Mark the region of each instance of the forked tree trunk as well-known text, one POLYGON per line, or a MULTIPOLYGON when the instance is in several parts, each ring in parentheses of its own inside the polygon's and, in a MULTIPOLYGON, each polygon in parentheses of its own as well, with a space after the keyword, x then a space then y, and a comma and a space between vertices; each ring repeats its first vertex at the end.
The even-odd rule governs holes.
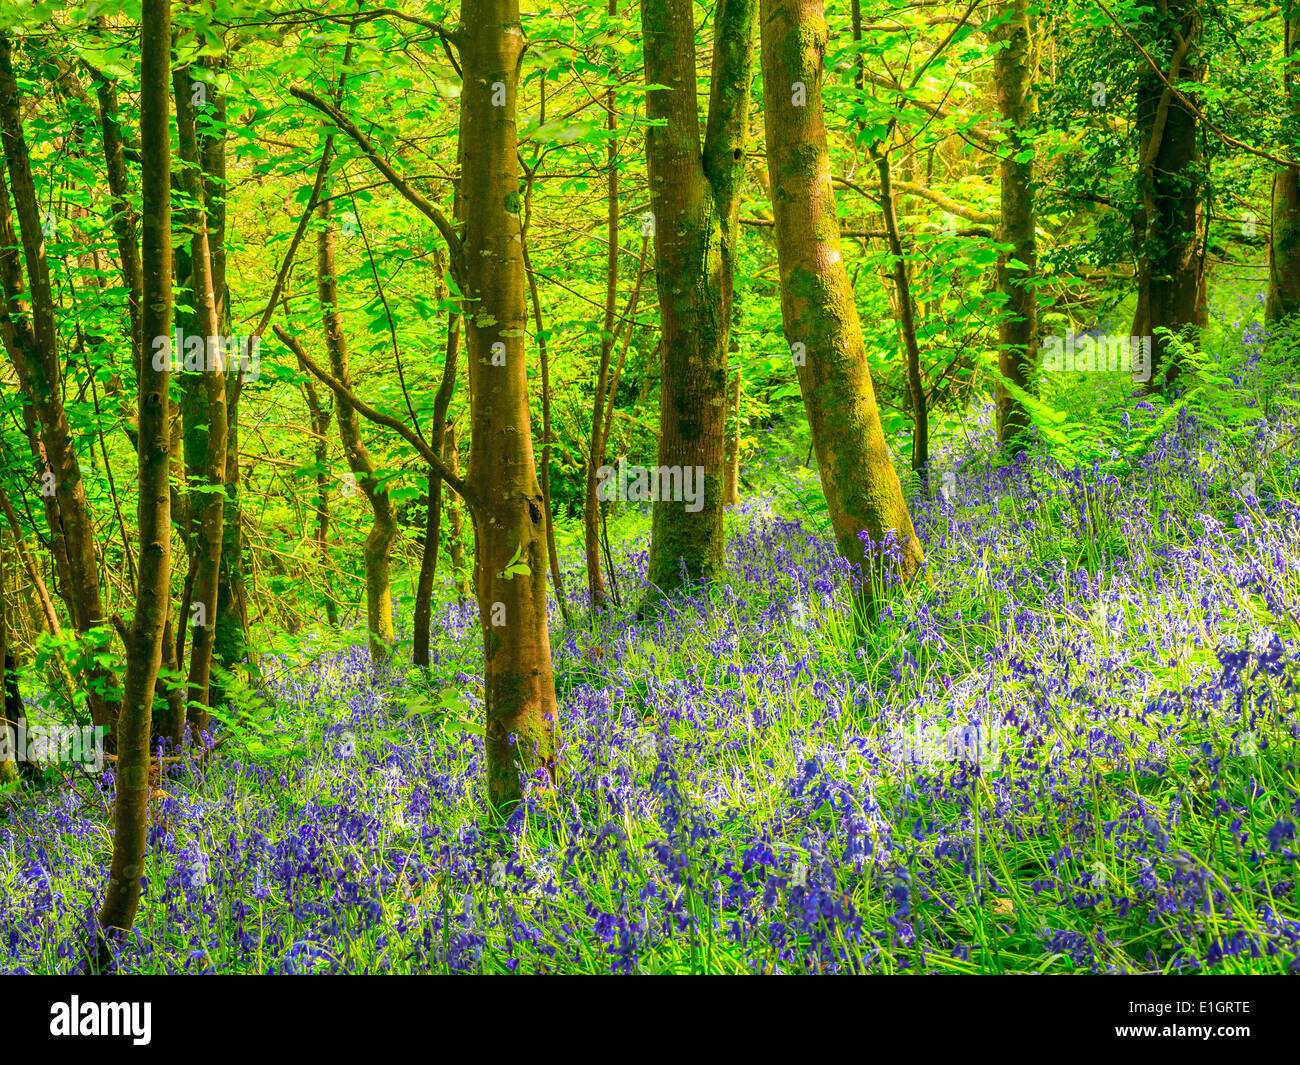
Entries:
MULTIPOLYGON (((1027 0, 1007 0, 1003 9, 1008 18, 994 33, 993 40, 1007 43, 995 56, 995 78, 1000 112, 1007 138, 1000 147, 1000 213, 998 242, 1012 245, 1010 252, 1000 252, 997 266, 999 289, 1008 297, 999 326, 999 368, 1001 375, 1022 391, 1030 391, 1037 362, 1037 303, 1032 285, 1036 272, 1036 250, 1033 181, 1034 157, 1019 158, 1033 150, 1024 130, 1033 112, 1033 52, 1027 0), (1012 259, 1025 266, 1011 266, 1012 259)), ((1022 445, 1030 420, 1025 406, 1000 383, 997 392, 997 428, 1000 441, 1014 448, 1022 445)))
MULTIPOLYGON (((138 595, 129 636, 123 698, 118 723, 114 844, 110 874, 99 918, 105 928, 130 929, 137 910, 144 867, 149 789, 151 715, 155 684, 162 657, 163 631, 169 604, 171 541, 169 477, 168 369, 155 370, 152 358, 142 360, 139 381, 139 533, 140 549, 138 595)), ((170 140, 168 130, 168 97, 171 40, 169 0, 144 0, 142 21, 141 120, 143 217, 142 270, 142 321, 145 338, 170 336, 171 326, 170 140)), ((100 967, 106 962, 106 943, 101 940, 97 954, 100 967)))
POLYGON ((758 0, 716 0, 711 95, 702 144, 697 110, 694 6, 691 0, 641 0, 646 83, 665 87, 647 91, 647 117, 657 123, 646 134, 661 333, 660 433, 658 455, 661 490, 664 483, 663 468, 703 471, 702 507, 661 499, 654 504, 648 574, 652 598, 676 589, 685 581, 713 580, 723 569, 724 448, 727 362, 732 318, 733 277, 754 53, 753 29, 758 0))
MULTIPOLYGON (((1267 320, 1278 322, 1300 311, 1300 167, 1283 167, 1274 172, 1272 187, 1269 287, 1266 309, 1267 320)), ((1284 92, 1289 108, 1286 120, 1291 133, 1286 156, 1295 159, 1300 150, 1300 60, 1296 53, 1300 41, 1300 10, 1293 6, 1290 18, 1284 19, 1284 92)))
POLYGON ((1163 78, 1148 69, 1140 78, 1137 105, 1137 125, 1141 132, 1138 183, 1142 198, 1137 227, 1138 263, 1138 303, 1130 334, 1139 337, 1152 336, 1150 390, 1163 390, 1175 381, 1181 369, 1174 349, 1160 329, 1167 329, 1179 339, 1191 340, 1197 328, 1205 326, 1204 258, 1200 244, 1202 220, 1201 194, 1203 182, 1197 114, 1172 89, 1190 99, 1195 83, 1203 79, 1205 68, 1199 49, 1201 26, 1199 0, 1173 0, 1161 17, 1167 44, 1162 53, 1170 57, 1163 78))
POLYGON ((856 307, 841 252, 821 98, 828 31, 821 0, 762 0, 762 67, 766 116, 767 155, 781 283, 784 332, 792 352, 818 459, 820 476, 839 550, 854 570, 857 617, 864 621, 875 617, 887 562, 882 552, 863 543, 862 533, 878 546, 892 529, 898 542, 898 561, 891 566, 904 578, 921 565, 922 555, 882 431, 856 307))
MULTIPOLYGON (((247 593, 243 561, 242 503, 239 480, 239 402, 246 370, 241 360, 227 366, 225 381, 226 444, 223 477, 224 507, 212 653, 212 661, 231 674, 241 670, 255 677, 258 671, 258 656, 246 639, 248 624, 247 593)), ((199 136, 212 271, 213 292, 220 329, 229 338, 233 333, 233 317, 227 275, 226 135, 227 125, 226 100, 218 78, 226 66, 226 56, 206 56, 202 64, 217 76, 206 83, 206 110, 211 119, 199 136)), ((226 699, 226 691, 219 675, 209 681, 208 706, 216 705, 226 699)), ((253 355, 241 345, 253 343, 249 338, 240 340, 239 359, 253 355)))

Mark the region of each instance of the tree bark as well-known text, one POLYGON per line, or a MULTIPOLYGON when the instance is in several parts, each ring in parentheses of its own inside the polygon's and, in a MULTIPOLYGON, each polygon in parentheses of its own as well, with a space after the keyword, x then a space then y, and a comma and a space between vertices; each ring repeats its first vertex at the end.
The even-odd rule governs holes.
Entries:
MULTIPOLYGON (((1271 235, 1269 250, 1269 285, 1266 309, 1267 321, 1278 322, 1300 311, 1300 167, 1284 167, 1275 171, 1272 182, 1271 235)), ((1290 156, 1294 157, 1300 145, 1300 71, 1296 51, 1300 38, 1300 14, 1284 20, 1284 92, 1289 108, 1284 127, 1289 133, 1290 156)))
POLYGON ((183 186, 193 204, 189 210, 191 294, 196 311, 195 320, 205 347, 203 369, 182 375, 189 401, 184 407, 187 462, 190 490, 201 493, 189 503, 193 541, 190 548, 188 623, 192 631, 187 690, 187 720, 195 739, 208 727, 209 687, 217 614, 226 499, 227 430, 225 346, 215 293, 224 280, 216 279, 208 228, 207 200, 191 95, 192 85, 190 69, 183 66, 174 73, 174 93, 183 186))
MULTIPOLYGON (((156 370, 152 359, 143 359, 139 379, 139 575, 138 594, 128 642, 126 674, 118 728, 114 842, 112 864, 99 919, 104 928, 129 930, 136 915, 144 866, 149 788, 151 718, 155 684, 162 657, 163 630, 169 606, 171 540, 169 479, 168 368, 156 370)), ((142 269, 142 322, 145 338, 170 336, 171 326, 170 140, 168 130, 168 94, 171 40, 169 0, 143 0, 142 32, 141 111, 143 226, 142 269)), ((101 939, 98 954, 99 968, 107 961, 107 943, 101 939)))
POLYGON ((923 558, 880 423, 856 306, 841 252, 821 98, 828 31, 821 0, 761 0, 762 69, 766 110, 767 155, 781 283, 784 332, 791 347, 818 460, 819 471, 840 553, 853 567, 856 616, 861 623, 874 618, 888 570, 907 578, 919 568, 923 558), (894 559, 879 547, 891 531, 898 542, 894 559))
POLYGON ((522 253, 516 109, 518 78, 524 41, 517 0, 463 0, 459 33, 463 74, 459 127, 474 134, 462 138, 463 268, 469 305, 464 325, 470 381, 471 446, 468 477, 476 536, 475 581, 485 652, 486 749, 489 803, 503 813, 521 798, 521 777, 554 779, 556 706, 547 619, 544 505, 533 453, 524 343, 526 322, 525 281, 522 253))
MULTIPOLYGON (((1000 114, 1007 137, 1000 149, 1000 216, 997 242, 1012 245, 1011 251, 998 254, 998 286, 1007 298, 999 328, 999 372, 1013 385, 1026 392, 1032 390, 1038 350, 1036 297, 1032 286, 1037 270, 1032 156, 1022 160, 1018 157, 1033 148, 1024 130, 1033 113, 1033 52, 1027 0, 1007 0, 1003 7, 1008 20, 998 27, 992 38, 1007 45, 995 54, 995 76, 1000 114), (1024 263, 1024 267, 1011 266, 1011 259, 1024 263)), ((997 424, 999 440, 1013 449, 1022 445, 1030 420, 1024 405, 1000 383, 997 392, 997 424)))
MULTIPOLYGON (((431 662, 430 644, 432 617, 432 596, 441 532, 442 494, 442 479, 438 471, 430 468, 427 486, 428 508, 414 614, 414 642, 413 665, 426 668, 431 662)), ((442 380, 435 396, 431 440, 431 447, 441 455, 448 425, 447 413, 454 390, 460 339, 460 314, 453 314, 449 318, 442 380)), ((445 300, 445 290, 441 295, 445 300)))
POLYGON ((1204 297, 1204 258, 1200 246, 1202 219, 1201 194, 1203 180, 1197 115, 1172 92, 1171 84, 1191 100, 1190 87, 1204 78, 1205 67, 1198 50, 1201 27, 1199 0, 1171 0, 1160 20, 1171 57, 1165 81, 1148 69, 1140 78, 1137 107, 1141 152, 1137 182, 1143 199, 1137 217, 1138 275, 1138 303, 1130 335, 1152 337, 1150 390, 1164 390, 1175 382, 1181 369, 1172 344, 1157 330, 1166 329, 1181 340, 1192 340, 1197 329, 1207 324, 1204 297))
POLYGON ((728 408, 729 412, 729 427, 726 440, 725 466, 726 470, 725 506, 733 507, 738 504, 738 497, 740 454, 742 381, 740 371, 733 371, 728 408))
POLYGON ((741 182, 748 129, 748 107, 754 60, 753 31, 757 0, 719 0, 715 6, 711 97, 702 146, 696 98, 695 30, 692 0, 641 0, 646 83, 667 86, 647 92, 647 117, 655 123, 646 134, 662 344, 658 464, 703 472, 703 507, 692 513, 682 501, 654 502, 648 572, 652 600, 690 581, 712 581, 723 569, 724 446, 727 360, 732 317, 733 279, 741 182))
MULTIPOLYGON (((602 577, 600 552, 599 502, 597 498, 597 473, 605 458, 600 447, 603 438, 601 422, 613 347, 618 283, 619 178, 616 140, 617 120, 615 91, 612 85, 606 93, 607 129, 609 136, 606 145, 607 189, 607 238, 606 293, 597 377, 594 392, 591 433, 584 489, 584 543, 591 610, 605 609, 608 594, 602 577)), ((608 12, 611 17, 617 14, 617 0, 609 0, 608 12)), ((549 515, 549 492, 543 492, 547 500, 549 515)), ((549 468, 544 475, 549 480, 549 468)))
MULTIPOLYGON (((463 501, 452 491, 447 503, 449 522, 449 543, 454 581, 458 598, 463 602, 468 600, 472 594, 468 569, 465 562, 465 544, 462 514, 463 501)), ((453 475, 460 476, 459 450, 455 423, 449 423, 445 437, 443 454, 446 464, 453 475)))

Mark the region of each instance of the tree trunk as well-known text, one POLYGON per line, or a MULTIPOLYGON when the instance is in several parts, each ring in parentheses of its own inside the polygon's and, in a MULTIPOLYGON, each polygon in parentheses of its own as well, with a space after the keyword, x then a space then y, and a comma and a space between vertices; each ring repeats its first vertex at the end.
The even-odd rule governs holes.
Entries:
MULTIPOLYGON (((442 479, 438 471, 430 468, 427 487, 428 509, 418 582, 414 615, 414 642, 413 665, 426 668, 431 661, 430 644, 432 617, 432 596, 441 531, 442 479)), ((442 380, 435 396, 431 448, 440 455, 443 451, 443 441, 449 424, 446 417, 455 386, 460 338, 460 315, 454 313, 449 319, 442 380)), ((441 291, 440 298, 445 300, 447 292, 441 291)))
MULTIPOLYGON (((584 543, 591 610, 605 609, 607 594, 602 575, 600 553, 599 502, 597 498, 597 474, 604 461, 600 446, 603 438, 601 423, 614 340, 616 305, 618 286, 618 239, 619 219, 616 97, 613 85, 608 89, 606 100, 608 138, 606 144, 607 186, 607 239, 606 294, 597 378, 594 393, 592 423, 584 488, 584 543)), ((617 15, 617 0, 609 0, 608 12, 611 17, 617 15)), ((549 492, 543 492, 547 498, 549 514, 549 492)), ((549 468, 544 475, 549 479, 549 468)))
MULTIPOLYGON (((468 600, 473 593, 470 585, 469 572, 465 562, 465 546, 462 513, 463 501, 452 491, 447 501, 449 521, 449 542, 453 575, 457 596, 463 602, 468 600)), ((443 455, 449 470, 457 477, 460 473, 459 448, 455 423, 450 423, 445 434, 443 455)))
POLYGON ((327 622, 331 627, 337 627, 339 622, 337 605, 330 577, 328 530, 329 520, 328 430, 332 416, 332 410, 323 406, 315 386, 310 379, 304 383, 304 394, 314 433, 314 458, 316 489, 316 526, 315 537, 317 554, 324 569, 325 595, 324 600, 327 622))
MULTIPOLYGON (((118 250, 123 281, 128 290, 128 314, 131 328, 132 362, 137 376, 144 347, 141 317, 141 269, 138 236, 139 220, 129 198, 116 83, 99 73, 94 72, 104 146, 107 179, 114 211, 113 228, 118 250)), ((119 403, 128 435, 134 445, 137 428, 137 414, 124 388, 119 403)))
POLYGON ((1148 69, 1140 78, 1137 106, 1141 151, 1138 180, 1143 202, 1137 216, 1138 275, 1138 304, 1131 330, 1133 337, 1152 336, 1150 390, 1163 390, 1176 381, 1180 368, 1172 344, 1156 331, 1165 328, 1180 339, 1189 340, 1197 328, 1206 325, 1203 292, 1204 258, 1200 248, 1202 175, 1196 114, 1170 88, 1175 85, 1185 97, 1206 72, 1198 47, 1201 30, 1199 0, 1172 0, 1163 18, 1170 59, 1164 80, 1148 69))
MULTIPOLYGON (((995 76, 1000 114, 1007 137, 1000 147, 1000 218, 997 242, 1012 245, 1010 252, 1000 252, 997 266, 999 289, 1008 297, 999 326, 999 368, 1001 375, 1022 391, 1030 391, 1037 362, 1037 304, 1032 283, 1036 273, 1036 249, 1033 180, 1034 158, 1018 159, 1024 152, 1032 152, 1032 143, 1025 138, 1025 127, 1033 114, 1033 53, 1026 0, 1006 0, 1004 11, 1009 19, 996 29, 993 39, 1007 45, 995 54, 995 76), (1024 267, 1009 265, 1012 259, 1020 261, 1024 267)), ((997 394, 997 427, 1000 441, 1014 448, 1021 445, 1030 420, 1024 405, 999 383, 997 394)))
POLYGON ((822 0, 762 0, 762 69, 766 110, 767 161, 774 212, 785 336, 792 349, 819 465, 819 471, 840 553, 854 570, 856 615, 863 622, 874 618, 887 569, 907 578, 921 565, 922 555, 881 428, 856 306, 841 252, 821 100, 827 32, 822 0), (892 531, 897 542, 893 557, 879 546, 892 531), (864 544, 863 533, 877 546, 864 544))
POLYGON ((727 433, 725 463, 726 472, 725 505, 729 507, 738 505, 738 492, 740 457, 742 377, 738 369, 733 372, 729 402, 729 429, 727 433))
POLYGON ((654 503, 648 573, 651 600, 690 581, 713 580, 723 569, 724 446, 727 360, 732 316, 733 281, 740 190, 748 128, 748 104, 754 57, 753 29, 757 0, 718 0, 715 8, 711 95, 702 147, 696 98, 695 30, 692 0, 641 0, 646 83, 667 86, 647 92, 647 117, 655 123, 646 133, 661 333, 660 435, 658 453, 661 486, 665 467, 702 474, 702 506, 688 510, 685 502, 660 499, 654 503))
MULTIPOLYGON (((227 427, 225 345, 217 308, 214 262, 209 237, 204 182, 191 93, 192 83, 190 68, 182 66, 174 75, 174 93, 183 186, 193 203, 189 213, 191 293, 199 335, 204 343, 202 368, 182 376, 190 401, 184 406, 187 461, 191 494, 190 508, 193 539, 190 549, 188 624, 192 631, 187 690, 187 719, 195 739, 208 727, 209 688, 217 611, 225 510, 227 427)), ((185 354, 188 363, 191 345, 186 337, 185 354)))
POLYGON ((7 618, 7 608, 4 596, 5 584, 4 545, 6 537, 0 530, 0 742, 0 776, 0 784, 12 783, 18 779, 17 765, 14 759, 14 745, 17 740, 17 713, 11 720, 6 711, 7 702, 5 696, 9 681, 7 665, 9 640, 7 618))
POLYGON ((929 490, 928 448, 929 444, 928 403, 921 367, 921 360, 908 266, 905 259, 892 186, 891 163, 888 152, 877 145, 869 145, 869 151, 877 166, 881 191, 881 202, 884 225, 892 260, 892 271, 897 299, 899 325, 904 344, 906 374, 913 424, 911 467, 923 492, 929 490))
MULTIPOLYGON (((1300 167, 1283 167, 1274 172, 1272 186, 1271 235, 1269 250, 1269 286, 1266 310, 1267 321, 1278 322, 1300 311, 1300 167)), ((1300 148, 1300 72, 1297 68, 1296 48, 1300 40, 1300 14, 1284 20, 1284 90, 1289 109, 1284 128, 1289 134, 1285 141, 1290 150, 1286 154, 1293 159, 1300 148)))
MULTIPOLYGON (((14 345, 15 366, 23 391, 30 399, 39 420, 68 563, 69 595, 74 625, 82 634, 105 625, 105 614, 98 581, 98 561, 93 524, 71 428, 60 389, 62 370, 58 358, 55 312, 35 187, 21 121, 21 103, 7 35, 0 33, 0 144, 4 151, 27 272, 31 302, 30 326, 20 330, 24 340, 14 345)), ((117 683, 108 669, 95 663, 88 672, 87 696, 94 724, 111 728, 117 713, 106 695, 117 683)), ((1 214, 8 218, 8 190, 0 191, 4 204, 1 214)), ((10 234, 0 234, 6 246, 12 246, 10 234)))
MULTIPOLYGON (((552 444, 551 397, 549 369, 550 360, 547 336, 544 328, 538 287, 528 254, 527 231, 531 217, 531 200, 534 172, 530 172, 525 197, 524 234, 521 240, 522 252, 529 294, 533 313, 541 374, 541 401, 543 421, 542 456, 540 479, 544 503, 543 514, 552 584, 563 619, 567 624, 571 620, 556 546, 550 488, 550 463, 552 444)), ((597 564, 595 572, 598 580, 601 573, 597 564)))
POLYGON ((464 0, 459 31, 463 76, 459 127, 474 134, 462 138, 463 270, 471 312, 465 317, 472 432, 468 479, 476 534, 475 581, 484 643, 488 798, 494 808, 502 812, 521 798, 521 776, 554 778, 555 697, 547 622, 546 555, 542 497, 533 454, 524 340, 526 323, 525 280, 522 253, 516 110, 518 77, 524 41, 517 0, 464 0))
MULTIPOLYGON (((253 353, 242 346, 253 341, 240 339, 239 362, 226 368, 225 395, 226 446, 223 472, 224 504, 212 653, 213 661, 229 674, 241 670, 256 676, 258 656, 247 644, 248 614, 243 559, 242 505, 239 480, 239 402, 244 371, 242 360, 246 353, 250 361, 253 353)), ((205 56, 202 64, 217 76, 206 84, 207 104, 211 119, 199 137, 203 173, 214 298, 221 332, 229 338, 233 333, 233 312, 227 280, 226 130, 227 126, 226 100, 218 79, 227 63, 225 56, 205 56)), ((226 691, 219 675, 210 681, 209 707, 225 701, 226 691)))
MULTIPOLYGON (((144 866, 149 788, 151 715, 155 684, 162 657, 163 630, 169 603, 171 537, 169 480, 168 369, 155 370, 152 358, 142 360, 139 381, 139 591, 128 643, 124 693, 118 722, 114 844, 110 874, 99 918, 105 928, 129 930, 137 909, 144 866)), ((144 0, 142 22, 141 121, 143 221, 142 274, 142 324, 145 338, 170 336, 171 327, 170 139, 168 132, 168 94, 171 40, 169 0, 144 0)), ((100 969, 107 960, 107 944, 101 940, 98 960, 100 969)))
MULTIPOLYGON (((387 490, 376 477, 377 469, 361 436, 356 409, 342 396, 336 396, 336 406, 340 438, 349 467, 372 509, 373 522, 364 547, 364 562, 369 642, 372 662, 377 668, 387 661, 395 636, 393 623, 390 560, 391 548, 397 532, 387 490)), ((324 198, 318 209, 323 223, 318 240, 318 290, 323 314, 325 337, 333 373, 349 390, 352 386, 348 363, 348 356, 339 307, 334 255, 334 229, 329 198, 324 198)))

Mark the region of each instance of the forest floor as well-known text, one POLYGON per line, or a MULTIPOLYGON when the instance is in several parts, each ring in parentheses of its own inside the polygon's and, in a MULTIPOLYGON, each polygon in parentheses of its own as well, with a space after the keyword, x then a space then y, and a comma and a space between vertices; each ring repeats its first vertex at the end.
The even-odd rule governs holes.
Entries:
MULTIPOLYGON (((480 649, 475 611, 449 602, 435 621, 435 662, 427 672, 398 670, 376 683, 359 633, 318 632, 291 657, 265 660, 262 692, 243 694, 206 769, 170 767, 155 796, 144 903, 118 964, 123 972, 734 971, 823 972, 1294 972, 1299 970, 1300 725, 1294 688, 1300 587, 1300 526, 1295 460, 1264 424, 1264 460, 1249 487, 1193 418, 1181 417, 1124 466, 1064 469, 1039 451, 1001 470, 973 455, 932 500, 913 503, 929 577, 901 592, 865 641, 854 637, 843 573, 815 504, 815 475, 798 467, 782 471, 789 488, 745 503, 729 517, 728 582, 636 622, 645 541, 628 532, 617 545, 623 609, 551 631, 560 709, 561 788, 533 795, 504 827, 492 828, 482 796, 480 649)), ((109 784, 88 778, 25 793, 0 821, 0 972, 75 971, 110 860, 109 784)))

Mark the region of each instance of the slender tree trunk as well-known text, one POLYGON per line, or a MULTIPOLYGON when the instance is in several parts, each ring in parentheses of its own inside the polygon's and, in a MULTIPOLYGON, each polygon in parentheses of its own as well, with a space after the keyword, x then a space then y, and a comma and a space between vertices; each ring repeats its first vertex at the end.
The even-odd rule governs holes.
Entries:
MULTIPOLYGON (((458 598, 463 602, 469 599, 473 593, 470 585, 469 572, 465 562, 465 547, 462 512, 463 501, 452 491, 447 501, 449 521, 449 542, 454 582, 458 598)), ((449 423, 445 437, 443 454, 446 464, 453 475, 460 476, 459 449, 455 423, 449 423)))
MULTIPOLYGON (((414 614, 414 666, 427 667, 430 663, 430 635, 432 620, 432 596, 441 533, 442 479, 438 471, 430 468, 427 488, 428 508, 414 614)), ((455 386, 460 338, 460 315, 454 314, 449 317, 443 375, 434 403, 431 448, 440 455, 443 451, 443 443, 449 423, 446 417, 455 386)), ((444 290, 440 298, 447 298, 444 290)))
MULTIPOLYGON (((23 391, 30 399, 38 417, 68 561, 69 592, 74 625, 82 634, 105 625, 105 614, 98 581, 98 558, 92 521, 72 431, 59 387, 63 371, 58 358, 55 312, 36 192, 22 125, 20 100, 8 36, 0 33, 0 144, 3 148, 27 271, 31 301, 30 327, 23 330, 24 338, 12 351, 19 356, 15 366, 23 391)), ((97 663, 88 671, 87 695, 94 723, 111 729, 117 712, 105 693, 117 686, 111 672, 97 663)), ((0 213, 8 217, 9 191, 0 191, 4 206, 0 213)), ((11 234, 0 234, 8 247, 11 234)))
POLYGON ((1138 304, 1130 334, 1140 337, 1152 336, 1150 390, 1162 390, 1176 382, 1180 367, 1173 348, 1158 330, 1166 328, 1185 341, 1206 324, 1203 285, 1204 259, 1200 245, 1202 219, 1201 196, 1203 181, 1196 114, 1173 93, 1172 85, 1190 99, 1194 84, 1203 79, 1205 68, 1198 49, 1201 27, 1199 0, 1171 0, 1160 19, 1171 58, 1163 79, 1148 69, 1139 80, 1137 119, 1142 153, 1138 176, 1143 203, 1138 213, 1138 304))
POLYGON ((738 504, 738 492, 739 478, 742 380, 740 372, 736 369, 732 376, 728 408, 729 412, 729 427, 726 439, 725 465, 726 471, 725 505, 733 507, 738 504))
POLYGON ((474 310, 465 319, 472 431, 468 478, 476 533, 475 582, 484 643, 488 797, 492 807, 503 811, 521 798, 521 775, 554 779, 556 705, 547 620, 544 502, 533 456, 524 342, 526 322, 525 273, 522 258, 516 99, 524 39, 517 0, 464 0, 459 31, 463 75, 460 126, 474 135, 462 138, 463 264, 465 288, 474 310))
POLYGON ((338 627, 338 609, 329 572, 329 514, 328 432, 333 410, 323 406, 315 386, 310 379, 304 385, 304 394, 314 432, 314 458, 316 489, 316 526, 315 537, 317 553, 325 572, 325 606, 327 622, 331 627, 338 627))
MULTIPOLYGON (((1283 167, 1274 172, 1272 184, 1271 232, 1269 250, 1269 285, 1266 313, 1269 322, 1278 322, 1300 311, 1300 167, 1283 167)), ((1293 7, 1290 18, 1284 20, 1284 44, 1285 62, 1283 78, 1284 90, 1289 109, 1285 122, 1289 158, 1295 158, 1300 148, 1300 71, 1296 54, 1297 45, 1300 41, 1300 9, 1293 7)))
MULTIPOLYGON (((129 197, 116 83, 96 71, 95 78, 105 156, 106 171, 113 208, 113 226, 123 281, 128 290, 128 313, 131 330, 132 364, 138 376, 143 349, 141 310, 141 270, 138 232, 139 220, 129 197)), ((134 445, 137 426, 137 413, 124 388, 120 393, 119 406, 129 437, 134 445)))
MULTIPOLYGON (((377 478, 377 469, 361 436, 357 411, 342 395, 335 398, 340 438, 349 467, 369 503, 374 518, 364 546, 364 560, 368 630, 372 663, 377 667, 387 661, 395 636, 392 614, 390 554, 397 531, 387 490, 377 478)), ((324 322, 325 337, 333 373, 337 379, 350 389, 352 385, 348 364, 348 354, 339 307, 334 255, 334 230, 329 199, 324 199, 318 209, 323 222, 318 241, 318 288, 324 322)))
POLYGON ((27 551, 17 516, 6 493, 0 487, 0 509, 3 509, 9 528, 14 538, 15 552, 31 582, 40 606, 46 627, 50 634, 56 636, 60 634, 61 628, 49 591, 31 554, 27 551))
MULTIPOLYGON (((183 185, 193 204, 189 213, 191 286, 197 324, 204 347, 202 367, 197 372, 185 373, 183 380, 192 400, 186 406, 185 440, 190 477, 193 542, 191 546, 189 587, 191 591, 187 621, 192 632, 187 692, 187 719, 195 738, 208 727, 209 687, 217 612, 226 500, 224 491, 227 459, 226 353, 215 293, 220 282, 214 275, 203 175, 191 94, 193 90, 190 68, 182 67, 175 73, 174 90, 183 185), (195 488, 202 494, 192 498, 195 488)), ((185 354, 190 355, 190 342, 186 337, 185 354)))
MULTIPOLYGON (((994 39, 1007 45, 995 54, 995 77, 1000 113, 1007 138, 1000 147, 1000 216, 998 242, 1012 245, 1010 252, 999 253, 998 268, 999 287, 1007 299, 999 329, 999 369, 1002 376, 1026 393, 1032 388, 1038 350, 1036 297, 1032 284, 1037 270, 1033 181, 1034 163, 1031 143, 1024 130, 1033 113, 1033 52, 1027 0, 1007 0, 1003 8, 1009 19, 995 30, 994 39), (1011 266, 1011 260, 1016 260, 1024 266, 1011 266)), ((998 434, 1000 441, 1015 448, 1021 445, 1030 420, 1024 405, 1000 384, 997 393, 998 434)))
MULTIPOLYGON (((603 438, 601 422, 613 346, 618 282, 619 181, 616 134, 617 118, 615 90, 611 84, 606 96, 608 138, 606 144, 607 186, 607 239, 606 294, 598 371, 594 393, 591 434, 584 489, 584 542, 590 601, 592 610, 605 609, 607 594, 601 571, 600 554, 599 502, 597 498, 597 472, 605 460, 599 445, 603 438)), ((617 0, 609 0, 608 13, 611 17, 617 15, 617 0)), ((549 468, 543 476, 549 478, 549 468)))
POLYGON ((822 0, 761 0, 762 67, 766 113, 767 160, 775 220, 785 337, 791 346, 818 459, 820 475, 840 553, 854 569, 857 615, 863 622, 875 616, 886 568, 908 577, 921 565, 922 555, 882 431, 856 307, 841 253, 821 99, 827 32, 822 0), (897 542, 896 561, 862 540, 864 535, 879 546, 892 531, 897 542))
MULTIPOLYGON (((213 661, 229 674, 241 670, 256 676, 258 656, 247 644, 248 614, 243 559, 242 505, 239 480, 239 402, 244 368, 245 344, 252 345, 252 339, 240 339, 239 358, 226 368, 225 395, 226 446, 222 474, 224 502, 212 653, 213 661)), ((202 63, 214 76, 205 83, 206 101, 204 108, 210 119, 199 137, 203 174, 214 299, 221 333, 233 337, 233 314, 227 277, 226 131, 227 127, 226 99, 219 82, 227 62, 225 56, 205 56, 202 63)), ((210 681, 208 706, 217 705, 227 698, 220 674, 210 681)))
POLYGON ((7 665, 9 639, 6 601, 4 595, 6 580, 4 557, 5 534, 0 530, 0 742, 0 765, 0 784, 12 783, 18 779, 17 765, 13 757, 5 757, 14 754, 14 745, 17 740, 17 714, 11 720, 6 710, 7 702, 5 697, 9 682, 7 665))
MULTIPOLYGON (((552 443, 551 400, 549 368, 550 361, 548 339, 544 328, 538 287, 529 256, 527 233, 531 218, 531 198, 534 186, 535 170, 528 175, 524 215, 524 234, 521 240, 523 258, 529 295, 533 314, 541 375, 541 392, 543 423, 542 463, 540 477, 544 503, 544 521, 548 555, 553 586, 563 619, 567 624, 571 620, 556 546, 550 488, 550 463, 552 443)), ((599 580, 599 567, 595 572, 599 580)))
POLYGON ((646 83, 664 86, 647 92, 647 117, 655 123, 646 134, 661 331, 660 435, 658 453, 661 487, 664 467, 703 474, 702 506, 688 510, 684 502, 660 499, 654 504, 648 574, 651 601, 689 581, 713 580, 723 568, 724 447, 727 357, 729 348, 739 196, 748 128, 748 109, 754 57, 753 29, 758 0, 719 0, 715 6, 711 96, 702 145, 697 111, 694 6, 691 0, 641 0, 646 83))
MULTIPOLYGON (((169 601, 171 540, 169 479, 168 368, 156 369, 152 359, 144 359, 139 371, 139 536, 140 548, 138 595, 128 643, 126 673, 118 729, 114 845, 109 879, 99 917, 104 928, 129 930, 136 915, 144 866, 149 788, 151 715, 155 684, 162 657, 163 632, 169 601)), ((143 0, 141 114, 143 222, 142 275, 142 321, 145 338, 168 336, 171 330, 170 140, 168 130, 168 94, 171 40, 169 0, 143 0)), ((98 959, 101 969, 107 961, 107 944, 101 940, 98 959)))
POLYGON ((913 424, 911 467, 923 491, 928 491, 929 479, 928 454, 928 403, 921 367, 921 362, 909 273, 897 217, 892 182, 891 162, 887 151, 883 151, 875 144, 868 147, 878 169, 884 224, 892 261, 892 271, 897 297, 899 324, 904 343, 907 378, 913 424))

